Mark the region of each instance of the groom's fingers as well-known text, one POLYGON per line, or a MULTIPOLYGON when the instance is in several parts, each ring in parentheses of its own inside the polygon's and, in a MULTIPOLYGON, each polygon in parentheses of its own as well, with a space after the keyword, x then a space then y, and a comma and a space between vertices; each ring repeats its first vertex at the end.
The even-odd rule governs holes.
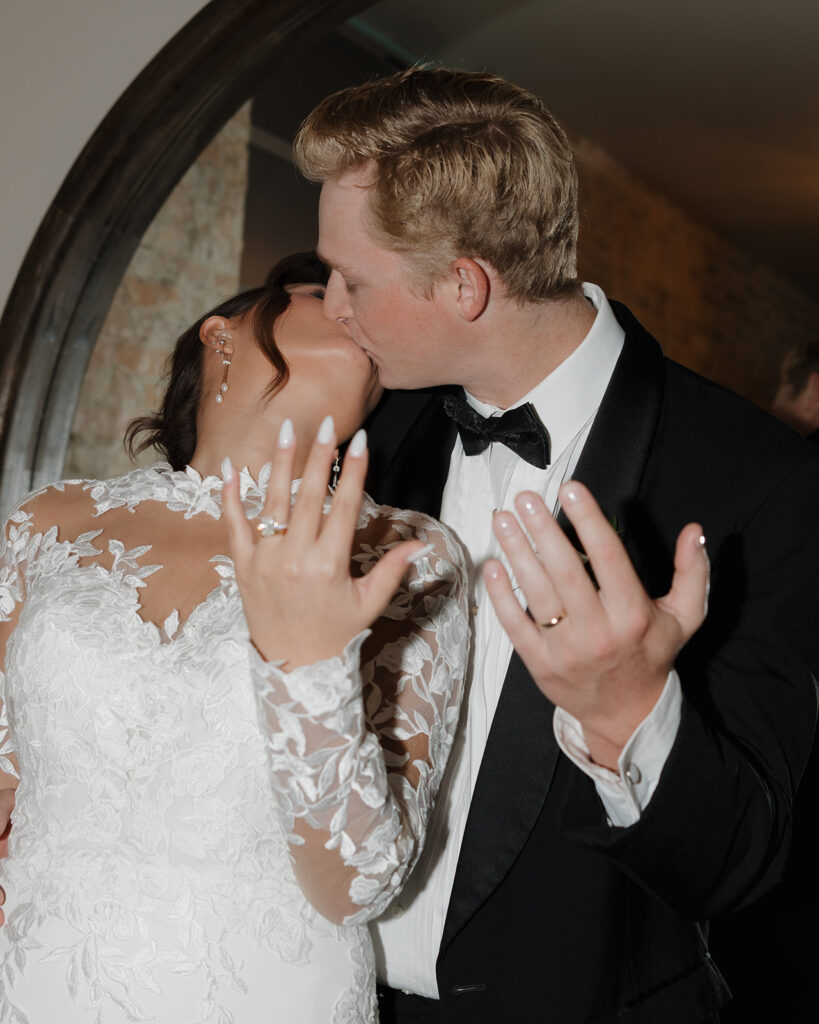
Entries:
POLYGON ((592 495, 582 483, 572 480, 562 486, 560 492, 561 506, 576 532, 593 569, 603 603, 610 612, 615 609, 621 612, 647 600, 647 595, 632 565, 624 546, 592 495))
POLYGON ((546 621, 562 612, 562 604, 541 561, 512 513, 504 511, 494 515, 492 527, 508 560, 514 576, 524 596, 528 607, 537 621, 546 621))
POLYGON ((677 541, 674 563, 674 574, 669 594, 657 601, 658 606, 676 617, 684 635, 684 642, 697 630, 704 620, 707 610, 710 581, 710 565, 700 524, 691 522, 682 530, 677 541))
POLYGON ((557 609, 549 612, 549 617, 564 611, 579 629, 592 630, 600 626, 603 613, 597 592, 585 569, 578 552, 573 546, 540 497, 533 492, 523 492, 514 500, 521 520, 537 546, 540 559, 550 579, 559 600, 557 609))
POLYGON ((506 572, 498 560, 490 559, 484 564, 483 577, 486 588, 500 622, 518 653, 527 666, 533 666, 535 657, 540 653, 541 630, 526 614, 515 595, 506 572))

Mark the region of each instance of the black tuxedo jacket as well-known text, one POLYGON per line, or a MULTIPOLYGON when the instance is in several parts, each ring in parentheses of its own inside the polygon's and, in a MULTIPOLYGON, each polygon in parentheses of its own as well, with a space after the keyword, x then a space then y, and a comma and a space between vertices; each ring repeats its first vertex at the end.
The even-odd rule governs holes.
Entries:
MULTIPOLYGON (((817 616, 816 580, 819 509, 819 451, 742 399, 665 359, 658 345, 624 307, 613 304, 627 340, 574 475, 590 487, 608 517, 618 516, 627 550, 649 594, 659 596, 669 588, 676 535, 691 520, 702 522, 712 565, 711 604, 706 622, 676 661, 684 692, 681 725, 656 791, 638 823, 628 828, 610 827, 592 782, 559 752, 552 731, 552 707, 514 654, 491 728, 466 826, 437 965, 441 1021, 470 1024, 626 1022, 630 1024, 693 1024, 712 1018, 731 995, 707 948, 707 918, 747 904, 777 882, 787 852, 792 797, 809 752, 816 718, 817 616)), ((371 423, 371 493, 381 503, 438 513, 456 433, 441 408, 440 394, 428 391, 391 393, 371 423)))

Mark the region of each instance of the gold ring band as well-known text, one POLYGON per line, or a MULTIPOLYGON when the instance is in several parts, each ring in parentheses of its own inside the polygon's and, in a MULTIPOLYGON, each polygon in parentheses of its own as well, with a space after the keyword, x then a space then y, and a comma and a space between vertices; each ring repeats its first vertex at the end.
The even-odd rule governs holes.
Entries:
POLYGON ((563 610, 559 615, 538 624, 543 628, 551 628, 557 625, 566 618, 567 613, 563 610))

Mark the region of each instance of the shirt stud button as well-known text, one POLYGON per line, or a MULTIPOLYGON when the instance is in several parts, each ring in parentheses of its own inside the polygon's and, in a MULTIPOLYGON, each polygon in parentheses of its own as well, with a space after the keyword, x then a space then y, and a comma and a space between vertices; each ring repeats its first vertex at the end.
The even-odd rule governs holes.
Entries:
POLYGON ((636 764, 632 762, 627 767, 625 773, 627 780, 633 785, 637 785, 641 782, 642 776, 640 769, 636 764))

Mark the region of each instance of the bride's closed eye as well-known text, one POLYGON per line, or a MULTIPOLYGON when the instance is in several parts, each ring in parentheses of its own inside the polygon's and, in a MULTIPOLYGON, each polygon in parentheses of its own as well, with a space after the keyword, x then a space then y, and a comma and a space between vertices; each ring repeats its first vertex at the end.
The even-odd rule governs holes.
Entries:
POLYGON ((326 289, 323 285, 312 283, 299 284, 289 285, 285 286, 285 290, 290 294, 302 294, 311 296, 323 301, 325 296, 326 289))

